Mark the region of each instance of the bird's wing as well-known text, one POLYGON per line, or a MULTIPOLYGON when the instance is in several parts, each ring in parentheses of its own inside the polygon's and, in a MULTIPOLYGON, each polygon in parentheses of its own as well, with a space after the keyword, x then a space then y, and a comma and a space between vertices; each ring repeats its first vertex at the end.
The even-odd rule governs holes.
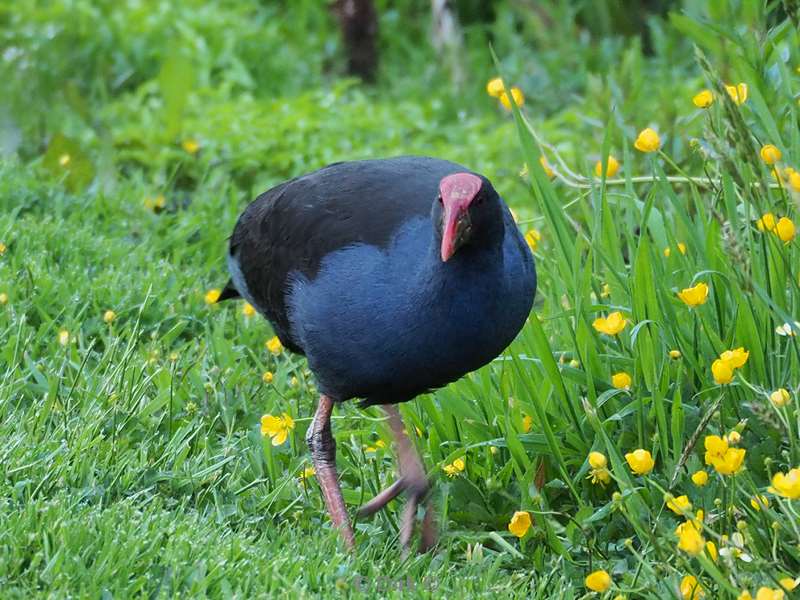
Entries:
POLYGON ((282 184, 262 194, 241 215, 230 241, 230 254, 241 274, 248 290, 236 286, 241 295, 249 299, 269 318, 285 346, 300 353, 302 349, 292 336, 286 302, 289 285, 288 274, 297 272, 312 280, 325 256, 338 249, 360 243, 386 248, 398 228, 410 218, 429 215, 441 178, 448 174, 468 170, 452 162, 420 157, 402 157, 393 159, 338 163, 282 184))

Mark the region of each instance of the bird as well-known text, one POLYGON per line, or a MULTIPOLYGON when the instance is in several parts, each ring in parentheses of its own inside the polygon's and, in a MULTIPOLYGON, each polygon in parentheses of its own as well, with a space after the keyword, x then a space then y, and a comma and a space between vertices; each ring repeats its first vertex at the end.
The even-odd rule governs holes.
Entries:
POLYGON ((285 349, 305 356, 319 391, 318 405, 305 437, 329 516, 348 549, 355 549, 354 534, 338 479, 331 415, 336 404, 356 399, 362 407, 381 405, 395 440, 398 480, 358 510, 360 518, 376 513, 403 492, 407 497, 400 528, 400 542, 405 553, 410 547, 419 506, 424 507, 419 550, 430 550, 438 537, 424 466, 407 434, 397 405, 444 386, 492 361, 512 342, 530 315, 536 290, 535 260, 507 205, 486 177, 454 162, 420 155, 338 162, 279 184, 260 195, 240 214, 228 243, 227 264, 230 277, 218 300, 243 298, 268 320, 285 349))

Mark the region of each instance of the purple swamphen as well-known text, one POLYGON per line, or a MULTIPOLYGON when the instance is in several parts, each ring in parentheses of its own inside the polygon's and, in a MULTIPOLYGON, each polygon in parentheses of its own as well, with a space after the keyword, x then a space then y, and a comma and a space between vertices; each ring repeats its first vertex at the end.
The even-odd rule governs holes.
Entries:
MULTIPOLYGON (((515 338, 530 312, 537 285, 532 255, 508 208, 486 178, 450 161, 413 156, 337 163, 279 185, 259 196, 240 216, 230 239, 228 262, 231 278, 219 299, 243 297, 271 322, 284 347, 306 356, 321 393, 318 408, 306 436, 329 515, 351 549, 355 543, 338 480, 330 418, 334 403, 360 397, 363 406, 381 404, 396 440, 399 479, 359 510, 360 515, 374 514, 404 490, 408 496, 400 536, 404 551, 408 549, 419 502, 425 502, 429 487, 423 466, 407 435, 396 404, 449 383, 493 360, 515 338)), ((428 548, 436 539, 434 520, 429 501, 422 527, 422 548, 428 548)))

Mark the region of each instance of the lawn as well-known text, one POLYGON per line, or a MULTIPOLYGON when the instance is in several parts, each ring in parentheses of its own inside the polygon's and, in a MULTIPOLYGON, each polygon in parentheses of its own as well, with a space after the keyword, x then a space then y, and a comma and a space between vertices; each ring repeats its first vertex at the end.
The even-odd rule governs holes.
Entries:
MULTIPOLYGON (((98 0, 33 0, 0 7, 0 593, 3 598, 332 597, 708 598, 769 600, 800 595, 800 479, 800 243, 795 235, 800 194, 800 10, 796 2, 663 2, 664 13, 646 14, 633 30, 622 2, 497 2, 490 17, 463 1, 465 82, 458 88, 427 40, 430 5, 422 0, 379 1, 382 63, 374 86, 345 76, 336 22, 321 2, 238 0, 171 3, 98 0), (226 280, 225 245, 240 211, 271 185, 335 161, 420 153, 458 161, 488 176, 512 208, 537 260, 538 290, 533 312, 517 340, 491 364, 449 386, 399 407, 432 478, 441 539, 435 551, 402 559, 397 539, 402 497, 372 519, 356 522, 357 554, 349 555, 328 520, 303 437, 318 400, 306 362, 276 345, 270 326, 241 301, 213 302, 226 280), (263 415, 291 417, 286 439, 261 433, 263 415), (521 90, 511 104, 498 77, 521 90)), ((396 478, 390 431, 381 411, 348 404, 336 408, 333 424, 345 501, 353 510, 396 478)))

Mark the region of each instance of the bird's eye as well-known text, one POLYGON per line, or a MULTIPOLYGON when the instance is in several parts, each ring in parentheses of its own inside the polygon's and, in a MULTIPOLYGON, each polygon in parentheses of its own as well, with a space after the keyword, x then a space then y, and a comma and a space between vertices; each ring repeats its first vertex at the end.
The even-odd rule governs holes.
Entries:
POLYGON ((443 204, 443 199, 441 195, 442 194, 438 195, 437 199, 440 204, 443 204))

